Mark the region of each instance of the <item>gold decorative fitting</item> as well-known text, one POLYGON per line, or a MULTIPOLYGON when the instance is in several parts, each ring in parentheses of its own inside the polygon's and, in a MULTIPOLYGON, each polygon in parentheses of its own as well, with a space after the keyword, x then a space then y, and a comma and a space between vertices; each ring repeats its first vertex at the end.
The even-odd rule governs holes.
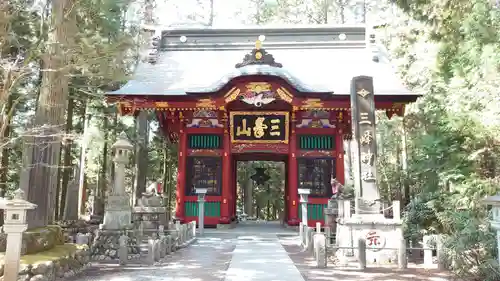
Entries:
POLYGON ((302 108, 322 108, 323 106, 323 101, 322 103, 320 99, 306 99, 306 100, 302 102, 302 108))
POLYGON ((165 101, 161 102, 155 102, 155 107, 160 108, 168 108, 169 106, 168 102, 164 102, 165 101))
POLYGON ((255 43, 255 48, 256 50, 260 50, 262 47, 262 42, 259 40, 258 39, 255 43))
POLYGON ((256 52, 255 54, 255 58, 258 60, 260 60, 262 57, 262 53, 260 52, 256 52))
POLYGON ((362 89, 358 91, 357 94, 364 98, 370 94, 370 92, 364 89, 362 89))
POLYGON ((215 108, 215 101, 214 101, 211 99, 201 99, 196 103, 196 107, 198 108, 202 107, 209 108, 215 108))
POLYGON ((277 93, 280 98, 281 99, 288 103, 292 103, 293 98, 292 94, 288 92, 285 88, 281 87, 277 89, 277 93))
POLYGON ((265 82, 251 82, 246 85, 246 87, 247 89, 258 94, 262 93, 263 92, 271 91, 272 90, 272 86, 269 83, 265 82))
POLYGON ((240 93, 240 89, 238 88, 232 88, 225 96, 225 102, 228 103, 232 101, 236 100, 236 99, 240 93))

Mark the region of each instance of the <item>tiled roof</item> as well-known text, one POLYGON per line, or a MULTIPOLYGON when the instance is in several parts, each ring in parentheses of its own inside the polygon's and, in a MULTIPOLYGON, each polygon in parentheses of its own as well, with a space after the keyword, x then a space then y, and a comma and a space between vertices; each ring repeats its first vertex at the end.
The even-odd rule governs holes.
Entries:
POLYGON ((372 48, 369 48, 364 34, 364 29, 345 29, 346 40, 339 40, 338 36, 344 29, 312 29, 303 28, 294 30, 288 29, 267 29, 245 30, 239 33, 234 30, 195 29, 163 31, 162 48, 155 64, 143 62, 138 65, 133 78, 120 89, 109 94, 116 95, 184 95, 188 92, 209 92, 217 90, 234 77, 250 75, 269 75, 281 77, 303 92, 331 92, 335 95, 349 95, 351 78, 362 75, 374 76, 375 95, 412 95, 401 83, 387 59, 379 59, 377 63, 373 59, 372 48), (236 64, 242 61, 245 55, 251 51, 259 33, 266 35, 263 47, 277 62, 283 64, 282 69, 265 65, 253 65, 235 69, 236 64), (185 36, 186 42, 179 42, 179 36, 185 36))

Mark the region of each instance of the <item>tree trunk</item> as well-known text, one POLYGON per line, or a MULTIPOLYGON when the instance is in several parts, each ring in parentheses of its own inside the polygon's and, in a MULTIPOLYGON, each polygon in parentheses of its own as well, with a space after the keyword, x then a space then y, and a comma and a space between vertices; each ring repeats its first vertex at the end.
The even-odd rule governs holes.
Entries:
POLYGON ((163 151, 163 172, 162 181, 163 193, 164 199, 166 196, 166 200, 165 205, 167 208, 167 221, 170 221, 171 214, 170 203, 170 189, 171 189, 168 185, 168 180, 170 172, 169 171, 168 165, 169 161, 168 162, 169 158, 168 142, 167 137, 164 138, 163 151))
MULTIPOLYGON (((113 116, 112 129, 113 127, 112 132, 111 139, 113 144, 116 142, 118 133, 117 131, 118 129, 118 110, 116 109, 113 116)), ((114 181, 115 173, 115 166, 113 162, 109 163, 111 164, 108 164, 110 168, 110 179, 112 183, 114 181)), ((113 150, 112 153, 114 153, 113 150)))
POLYGON ((30 172, 30 182, 28 194, 28 201, 37 204, 37 209, 28 213, 28 227, 31 228, 44 226, 54 221, 56 193, 58 182, 58 166, 60 157, 61 137, 64 131, 64 121, 68 96, 69 76, 67 66, 68 59, 66 52, 70 47, 67 35, 71 33, 71 28, 75 21, 73 8, 74 4, 72 0, 54 0, 52 4, 52 19, 51 26, 53 31, 49 34, 47 50, 43 57, 45 67, 42 71, 42 86, 35 116, 35 133, 32 163, 32 168, 30 172))
MULTIPOLYGON (((11 149, 7 143, 10 133, 10 127, 11 119, 12 115, 10 114, 13 109, 11 109, 13 101, 13 97, 9 95, 7 107, 7 112, 6 110, 7 116, 3 116, 2 126, 3 128, 2 145, 0 148, 0 186, 0 198, 5 197, 8 187, 8 180, 9 156, 11 149)), ((2 208, 0 211, 0 227, 4 222, 4 213, 2 208)))
POLYGON ((136 167, 135 186, 135 202, 142 197, 142 193, 146 192, 147 173, 148 163, 148 151, 147 147, 148 137, 148 111, 141 111, 138 115, 136 121, 136 130, 137 134, 136 145, 136 159, 135 163, 136 167))
POLYGON ((345 4, 346 4, 344 0, 340 0, 339 2, 340 18, 340 24, 344 24, 345 22, 345 4))
POLYGON ((108 141, 109 135, 109 121, 107 116, 104 116, 103 124, 104 134, 104 139, 105 141, 103 147, 102 156, 102 160, 100 169, 99 174, 99 182, 97 187, 98 189, 97 195, 98 201, 97 215, 104 216, 104 212, 106 192, 108 183, 106 176, 106 171, 108 167, 108 154, 109 148, 108 150, 109 145, 108 141))
POLYGON ((87 111, 88 102, 86 100, 82 108, 82 114, 83 120, 84 126, 83 124, 82 140, 80 148, 79 163, 79 172, 77 173, 78 179, 75 179, 75 181, 78 180, 78 198, 77 205, 78 203, 77 212, 79 218, 82 213, 84 208, 84 204, 83 202, 85 197, 86 189, 85 181, 86 181, 85 175, 86 161, 87 146, 88 144, 87 135, 89 132, 89 128, 91 116, 87 111))
POLYGON ((208 24, 209 26, 213 26, 215 13, 214 8, 214 1, 216 0, 210 0, 210 12, 208 24))
MULTIPOLYGON (((61 203, 58 209, 56 207, 56 211, 59 210, 58 214, 56 216, 58 220, 64 217, 64 212, 66 203, 66 199, 69 181, 72 169, 71 165, 72 163, 72 147, 73 143, 71 139, 68 139, 63 149, 63 165, 62 169, 60 169, 62 181, 61 184, 60 200, 56 201, 61 203)), ((65 129, 68 134, 73 130, 73 126, 74 106, 75 103, 73 98, 69 98, 68 102, 67 111, 67 116, 66 125, 65 129)))

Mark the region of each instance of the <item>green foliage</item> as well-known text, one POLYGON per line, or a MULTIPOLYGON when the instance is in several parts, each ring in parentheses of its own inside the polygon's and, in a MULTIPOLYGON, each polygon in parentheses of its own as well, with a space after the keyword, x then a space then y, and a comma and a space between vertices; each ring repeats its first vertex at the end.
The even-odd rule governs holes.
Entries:
POLYGON ((407 187, 409 194, 404 194, 408 203, 405 210, 404 219, 405 234, 408 239, 420 240, 423 234, 444 234, 446 248, 454 270, 459 276, 479 280, 498 280, 498 267, 494 261, 496 245, 493 233, 489 230, 485 204, 481 203, 484 197, 498 192, 499 179, 497 162, 500 158, 498 146, 500 96, 498 90, 500 58, 498 54, 500 30, 498 26, 499 10, 491 7, 491 1, 482 0, 466 1, 446 1, 430 0, 408 1, 395 1, 412 19, 403 14, 386 30, 384 42, 391 53, 403 79, 409 88, 425 95, 408 108, 404 119, 381 120, 377 129, 382 130, 394 130, 394 123, 404 124, 407 156, 404 172, 398 172, 404 164, 389 159, 398 157, 401 150, 391 137, 382 140, 380 144, 386 150, 378 166, 387 174, 381 178, 382 186, 407 187))
POLYGON ((495 281, 500 279, 500 269, 497 262, 496 243, 496 238, 494 232, 490 230, 483 220, 478 218, 477 212, 466 210, 459 212, 449 212, 447 216, 451 224, 454 228, 443 244, 448 258, 453 261, 453 267, 456 274, 461 277, 474 280, 495 281))

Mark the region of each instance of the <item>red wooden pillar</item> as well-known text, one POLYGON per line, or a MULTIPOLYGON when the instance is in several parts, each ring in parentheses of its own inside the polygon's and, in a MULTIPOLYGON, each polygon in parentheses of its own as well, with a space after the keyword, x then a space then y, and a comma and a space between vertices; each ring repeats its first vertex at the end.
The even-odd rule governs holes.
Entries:
POLYGON ((180 112, 180 131, 179 129, 180 136, 179 140, 178 163, 177 185, 176 192, 176 218, 184 222, 185 214, 184 210, 185 198, 186 165, 187 143, 187 134, 185 130, 184 120, 180 112))
POLYGON ((230 157, 231 163, 231 170, 233 174, 232 173, 231 180, 231 188, 233 191, 232 203, 231 203, 233 208, 232 215, 233 216, 235 217, 237 214, 237 204, 236 204, 238 199, 237 186, 237 172, 236 161, 230 157))
POLYGON ((295 112, 292 112, 292 116, 290 124, 291 128, 291 132, 289 142, 289 147, 288 170, 288 196, 289 198, 287 206, 288 206, 288 225, 298 225, 300 221, 298 218, 298 207, 299 203, 298 196, 298 178, 297 153, 297 148, 295 130, 295 112))
POLYGON ((222 173, 222 192, 221 213, 220 224, 228 224, 230 221, 230 205, 232 201, 231 181, 231 177, 233 176, 231 171, 232 169, 230 145, 230 136, 228 130, 228 122, 226 122, 226 126, 224 130, 223 145, 222 173))
POLYGON ((338 129, 337 132, 335 139, 336 145, 336 155, 337 153, 336 162, 336 178, 340 183, 344 185, 345 184, 344 159, 344 150, 343 133, 342 129, 338 129))

